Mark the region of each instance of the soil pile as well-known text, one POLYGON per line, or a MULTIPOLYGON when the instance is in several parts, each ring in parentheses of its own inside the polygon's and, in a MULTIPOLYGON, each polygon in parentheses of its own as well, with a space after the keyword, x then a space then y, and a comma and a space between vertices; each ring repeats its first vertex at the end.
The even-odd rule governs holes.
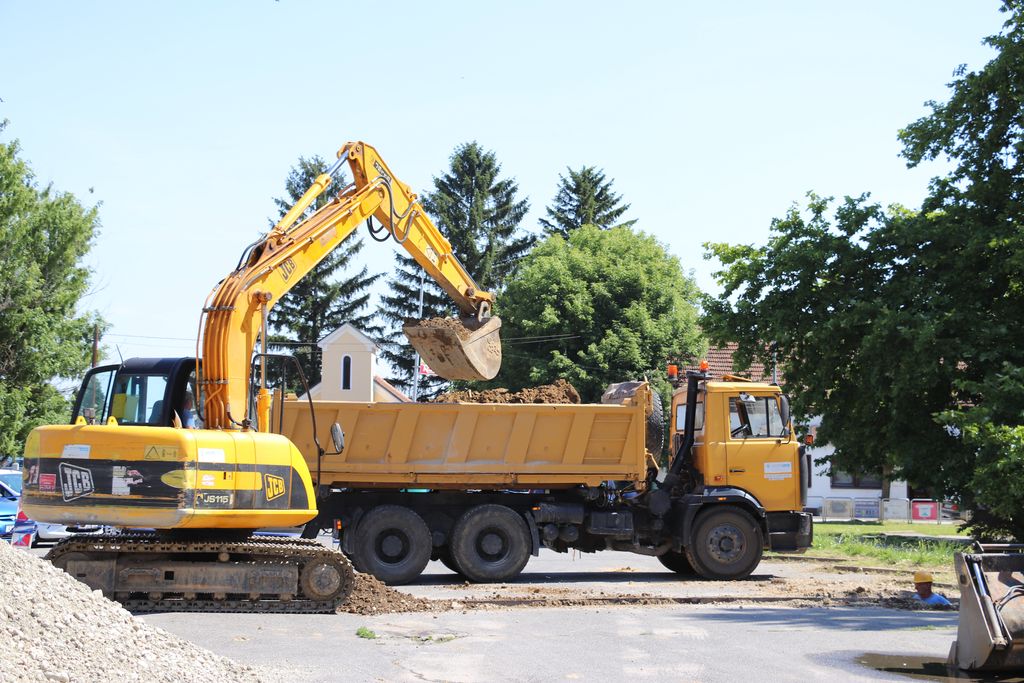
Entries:
POLYGON ((273 680, 264 672, 216 655, 144 622, 44 560, 0 542, 0 663, 0 681, 156 681, 174 683, 189 681, 252 681, 273 680))
POLYGON ((438 403, 482 403, 505 404, 580 404, 581 400, 579 393, 573 386, 563 379, 559 379, 554 384, 526 388, 518 392, 511 392, 507 389, 501 388, 481 391, 467 390, 444 393, 438 396, 433 402, 438 403))
POLYGON ((338 611, 362 615, 372 615, 403 612, 429 612, 442 611, 451 607, 451 601, 437 601, 413 596, 393 589, 369 574, 357 573, 354 589, 348 600, 338 611))

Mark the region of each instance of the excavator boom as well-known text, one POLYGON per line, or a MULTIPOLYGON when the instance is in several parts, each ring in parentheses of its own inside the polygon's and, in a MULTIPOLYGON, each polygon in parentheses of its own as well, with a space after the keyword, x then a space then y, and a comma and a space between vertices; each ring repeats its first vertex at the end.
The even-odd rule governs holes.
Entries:
POLYGON ((396 178, 373 147, 362 142, 349 142, 339 150, 337 163, 320 177, 269 233, 245 252, 238 267, 215 287, 204 306, 202 325, 204 416, 209 427, 233 430, 243 426, 249 403, 250 357, 259 337, 265 338, 266 319, 273 305, 361 224, 375 218, 397 243, 401 245, 451 297, 462 314, 460 321, 450 320, 448 324, 408 325, 403 328, 411 342, 438 375, 451 379, 492 379, 500 368, 501 350, 498 334, 500 320, 490 316, 492 295, 481 290, 453 253, 450 242, 435 227, 408 186, 396 178), (304 220, 297 222, 313 201, 327 189, 333 173, 347 161, 354 180, 331 201, 304 220))

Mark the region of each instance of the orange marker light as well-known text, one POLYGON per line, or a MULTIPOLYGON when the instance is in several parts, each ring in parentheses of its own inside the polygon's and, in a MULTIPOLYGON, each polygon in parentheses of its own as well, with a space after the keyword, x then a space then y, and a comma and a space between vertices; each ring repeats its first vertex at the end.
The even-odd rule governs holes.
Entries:
POLYGON ((674 364, 669 364, 667 367, 667 375, 669 379, 676 379, 678 376, 678 366, 674 364))
POLYGON ((700 362, 699 368, 701 372, 707 372, 709 368, 709 366, 707 360, 705 359, 700 362))

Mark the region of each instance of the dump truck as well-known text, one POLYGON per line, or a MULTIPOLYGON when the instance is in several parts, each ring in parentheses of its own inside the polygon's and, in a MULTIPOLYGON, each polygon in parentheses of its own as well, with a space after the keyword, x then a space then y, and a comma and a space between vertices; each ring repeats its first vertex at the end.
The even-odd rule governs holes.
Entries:
POLYGON ((433 558, 474 582, 503 582, 515 577, 542 546, 559 552, 615 550, 655 556, 671 571, 713 579, 741 579, 755 570, 765 549, 800 552, 812 543, 812 516, 804 511, 811 461, 792 433, 788 401, 779 386, 728 377, 713 379, 703 371, 691 371, 673 397, 669 422, 673 455, 666 469, 658 468, 661 438, 647 439, 649 419, 660 407, 647 382, 634 382, 607 393, 616 404, 525 404, 312 402, 315 420, 304 419, 308 400, 280 400, 271 422, 303 453, 318 490, 318 516, 307 525, 307 537, 329 527, 338 530, 341 547, 357 568, 393 585, 413 581, 433 558), (340 425, 342 448, 335 454, 321 454, 315 443, 328 437, 327 425, 340 425))

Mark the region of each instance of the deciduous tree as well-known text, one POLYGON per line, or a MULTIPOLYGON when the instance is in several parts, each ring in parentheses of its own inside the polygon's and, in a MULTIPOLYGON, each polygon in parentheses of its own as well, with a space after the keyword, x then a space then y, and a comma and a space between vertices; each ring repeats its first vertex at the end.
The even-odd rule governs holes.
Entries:
POLYGON ((929 102, 931 112, 899 132, 910 167, 941 157, 951 160, 953 171, 933 179, 920 211, 884 210, 862 198, 842 201, 829 216, 830 202, 813 197, 804 213, 795 209, 773 224, 773 235, 766 247, 709 245, 709 254, 721 259, 723 294, 707 301, 706 326, 715 341, 736 340, 747 357, 764 354, 765 345, 777 344, 801 413, 824 415, 820 436, 836 445, 835 464, 856 471, 885 468, 939 494, 951 494, 995 519, 994 526, 1024 539, 1024 468, 1020 467, 1024 444, 1024 381, 1020 381, 1024 358, 1024 218, 1024 11, 1020 0, 1008 0, 1003 9, 1009 15, 1001 33, 986 40, 998 53, 983 69, 956 77, 946 103, 929 102))
POLYGON ((597 401, 608 384, 647 376, 661 380, 667 358, 700 356, 707 347, 697 324, 698 289, 693 279, 685 274, 678 259, 652 237, 624 226, 603 230, 595 226, 585 226, 571 232, 567 240, 556 234, 539 243, 522 262, 502 296, 503 340, 503 367, 495 382, 513 389, 563 378, 575 385, 584 401, 597 401))
MULTIPOLYGON (((70 413, 68 399, 51 382, 58 377, 79 377, 90 363, 93 325, 100 321, 96 315, 78 310, 80 300, 88 291, 90 272, 82 262, 99 230, 98 208, 84 206, 74 195, 54 189, 52 185, 39 187, 28 164, 21 158, 18 142, 0 142, 0 241, 5 246, 0 252, 0 456, 21 453, 28 431, 41 424, 67 422, 70 413)), ((7 126, 0 122, 0 133, 7 126)))

